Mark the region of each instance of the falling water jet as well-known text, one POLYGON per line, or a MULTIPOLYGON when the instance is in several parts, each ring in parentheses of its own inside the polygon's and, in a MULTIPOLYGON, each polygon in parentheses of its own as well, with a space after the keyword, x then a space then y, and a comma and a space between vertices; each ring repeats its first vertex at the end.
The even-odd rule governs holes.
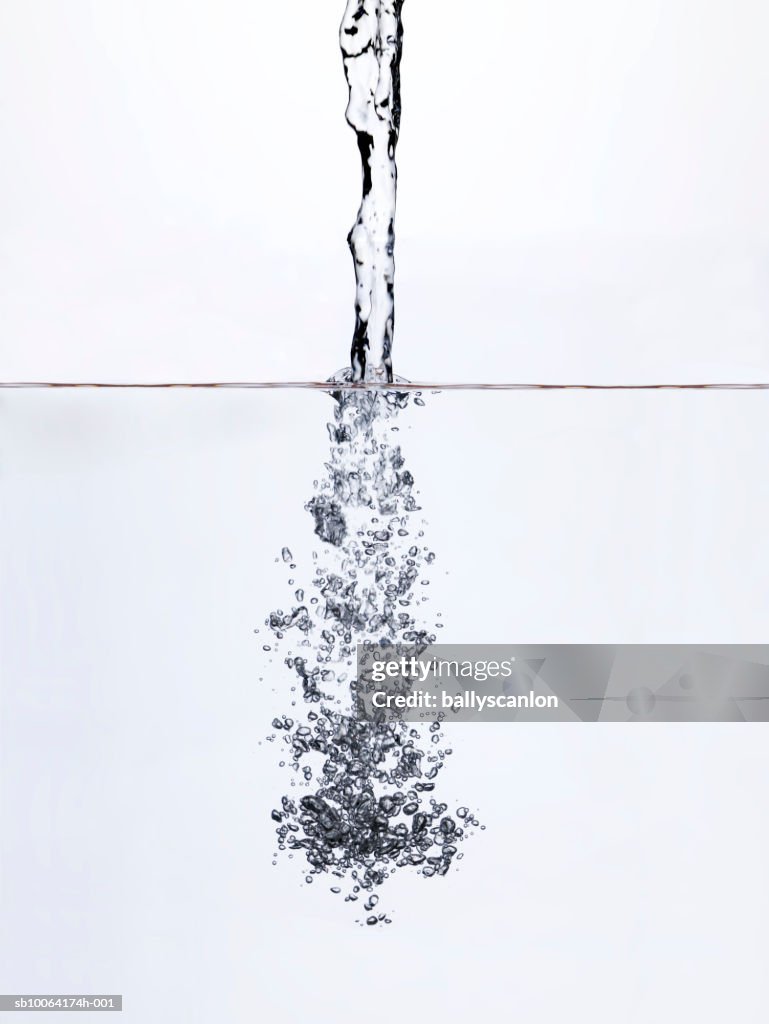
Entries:
POLYGON ((363 195, 356 221, 348 236, 356 277, 355 327, 351 352, 352 381, 392 381, 392 351, 394 328, 394 260, 397 171, 395 156, 400 126, 400 66, 403 38, 402 14, 403 0, 349 0, 339 32, 349 93, 346 119, 356 133, 362 163, 363 195))

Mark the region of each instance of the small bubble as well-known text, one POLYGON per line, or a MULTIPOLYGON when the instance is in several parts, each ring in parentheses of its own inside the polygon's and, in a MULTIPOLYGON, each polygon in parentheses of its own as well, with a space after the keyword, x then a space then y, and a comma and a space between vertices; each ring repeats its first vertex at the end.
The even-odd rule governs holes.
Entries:
POLYGON ((631 713, 635 716, 643 718, 648 717, 652 714, 656 703, 656 699, 654 693, 646 687, 639 687, 630 692, 627 698, 627 706, 631 713))

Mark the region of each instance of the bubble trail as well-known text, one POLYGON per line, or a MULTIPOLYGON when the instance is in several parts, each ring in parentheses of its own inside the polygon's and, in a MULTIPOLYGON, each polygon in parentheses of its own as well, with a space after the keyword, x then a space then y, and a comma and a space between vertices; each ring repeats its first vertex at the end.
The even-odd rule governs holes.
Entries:
POLYGON ((392 350, 394 326, 394 260, 397 171, 395 156, 400 127, 400 67, 403 39, 402 12, 403 0, 348 0, 340 31, 340 41, 349 92, 346 120, 356 132, 363 173, 363 197, 356 221, 348 237, 356 275, 356 319, 351 354, 353 381, 370 380, 392 382, 392 350))
POLYGON ((436 781, 450 753, 440 722, 416 726, 400 722, 369 721, 357 715, 356 653, 358 644, 399 644, 412 649, 436 642, 436 636, 424 619, 425 592, 419 585, 427 580, 435 557, 425 543, 413 476, 405 465, 394 422, 409 402, 408 392, 339 392, 336 396, 333 422, 329 423, 330 453, 323 477, 306 507, 321 545, 313 555, 315 570, 311 584, 291 595, 304 600, 273 612, 266 621, 307 713, 274 719, 271 740, 282 744, 285 769, 293 771, 295 795, 285 794, 273 811, 279 850, 302 854, 311 868, 305 882, 326 876, 331 892, 340 893, 346 882, 346 902, 362 902, 367 924, 389 924, 388 915, 371 913, 380 901, 374 890, 399 869, 408 868, 428 877, 446 875, 477 821, 465 806, 453 812, 436 794, 436 781))

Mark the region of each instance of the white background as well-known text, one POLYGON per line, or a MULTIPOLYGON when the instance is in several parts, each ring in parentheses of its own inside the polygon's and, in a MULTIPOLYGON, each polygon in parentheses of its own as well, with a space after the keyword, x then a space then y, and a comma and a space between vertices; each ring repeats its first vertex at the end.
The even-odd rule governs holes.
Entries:
MULTIPOLYGON (((406 5, 399 215, 396 367, 403 376, 425 380, 700 380, 769 378, 769 191, 769 71, 764 56, 769 10, 757 0, 611 0, 461 3, 457 0, 411 0, 406 5)), ((342 0, 220 0, 3 0, 0 4, 0 338, 3 378, 208 379, 325 377, 346 363, 352 329, 353 278, 346 238, 360 199, 360 170, 354 136, 343 120, 347 93, 336 43, 342 0)))
MULTIPOLYGON (((300 394, 0 393, 2 758, 2 991, 123 991, 128 1021, 272 1021, 508 1017, 534 1022, 765 1021, 767 729, 753 725, 457 727, 445 794, 477 808, 488 829, 466 845, 461 870, 435 883, 401 875, 382 898, 396 921, 388 929, 358 929, 349 910, 287 860, 272 869, 273 827, 267 813, 286 785, 272 746, 258 743, 286 701, 283 672, 265 665, 254 627, 289 597, 279 549, 288 543, 308 575, 312 526, 303 508, 326 453, 327 398, 300 394)), ((768 379, 767 274, 766 10, 755 3, 460 3, 409 0, 406 8, 396 370, 414 379, 768 379)), ((358 201, 359 173, 336 43, 337 4, 299 0, 290 4, 0 0, 0 379, 322 378, 345 363, 351 329, 352 271, 344 240, 358 201)), ((438 569, 432 594, 453 642, 765 642, 769 411, 763 393, 441 396, 412 418, 403 448, 420 486, 438 569)))

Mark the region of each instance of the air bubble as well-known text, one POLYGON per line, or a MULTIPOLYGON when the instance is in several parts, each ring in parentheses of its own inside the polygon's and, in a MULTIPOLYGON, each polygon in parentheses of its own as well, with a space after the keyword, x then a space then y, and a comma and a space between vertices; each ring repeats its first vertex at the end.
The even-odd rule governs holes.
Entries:
POLYGON ((404 539, 414 532, 414 482, 388 426, 407 401, 389 392, 346 392, 338 396, 329 433, 332 439, 326 474, 306 506, 321 542, 307 586, 294 591, 298 606, 270 614, 269 628, 286 634, 284 665, 288 690, 295 689, 306 714, 297 723, 285 717, 273 720, 274 729, 281 728, 282 748, 297 798, 283 797, 276 830, 281 855, 299 859, 311 873, 303 876, 308 884, 322 871, 355 883, 345 902, 363 901, 367 912, 377 907, 377 890, 398 869, 407 867, 427 877, 446 875, 465 836, 452 819, 444 817, 448 805, 428 798, 435 788, 444 762, 442 725, 434 721, 428 733, 403 722, 371 722, 355 714, 357 644, 367 642, 408 645, 423 649, 437 639, 418 620, 417 600, 422 552, 404 539))

